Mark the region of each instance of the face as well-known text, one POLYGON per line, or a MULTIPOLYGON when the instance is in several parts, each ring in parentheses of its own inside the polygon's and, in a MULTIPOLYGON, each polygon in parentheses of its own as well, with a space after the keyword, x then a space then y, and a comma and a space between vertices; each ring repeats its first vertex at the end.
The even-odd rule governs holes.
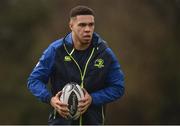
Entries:
POLYGON ((84 44, 89 44, 91 42, 93 31, 94 33, 94 16, 90 15, 79 15, 75 17, 70 20, 70 25, 69 23, 70 28, 72 31, 73 36, 75 40, 79 42, 79 43, 83 45, 84 44))

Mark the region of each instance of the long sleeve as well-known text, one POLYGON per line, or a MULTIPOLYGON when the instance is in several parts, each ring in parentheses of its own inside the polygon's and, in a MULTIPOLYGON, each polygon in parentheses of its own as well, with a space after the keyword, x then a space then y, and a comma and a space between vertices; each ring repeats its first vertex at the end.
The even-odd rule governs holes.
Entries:
POLYGON ((36 66, 33 70, 28 79, 27 88, 28 86, 28 88, 34 96, 36 96, 40 101, 44 102, 49 103, 52 96, 52 95, 48 89, 47 86, 48 81, 51 73, 55 55, 55 49, 50 45, 44 52, 36 66))

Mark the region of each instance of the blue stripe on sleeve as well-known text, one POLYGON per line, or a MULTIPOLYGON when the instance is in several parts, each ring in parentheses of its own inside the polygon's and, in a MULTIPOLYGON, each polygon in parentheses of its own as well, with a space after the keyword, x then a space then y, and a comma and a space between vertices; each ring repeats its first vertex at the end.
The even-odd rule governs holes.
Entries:
POLYGON ((50 75, 51 74, 54 61, 55 55, 55 50, 58 45, 61 42, 57 41, 53 43, 43 52, 43 54, 39 60, 39 61, 36 66, 33 70, 28 79, 28 83, 27 85, 28 89, 32 92, 33 95, 37 97, 40 101, 44 102, 49 103, 50 99, 52 96, 51 92, 48 90, 47 85, 50 75))

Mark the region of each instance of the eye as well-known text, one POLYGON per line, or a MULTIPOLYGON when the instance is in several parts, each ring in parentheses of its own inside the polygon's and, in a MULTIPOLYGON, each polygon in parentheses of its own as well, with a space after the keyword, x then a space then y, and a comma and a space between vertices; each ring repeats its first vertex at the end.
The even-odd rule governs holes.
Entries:
POLYGON ((90 28, 91 27, 94 26, 94 23, 89 23, 90 28))
POLYGON ((84 27, 86 26, 86 23, 80 23, 79 26, 84 27))

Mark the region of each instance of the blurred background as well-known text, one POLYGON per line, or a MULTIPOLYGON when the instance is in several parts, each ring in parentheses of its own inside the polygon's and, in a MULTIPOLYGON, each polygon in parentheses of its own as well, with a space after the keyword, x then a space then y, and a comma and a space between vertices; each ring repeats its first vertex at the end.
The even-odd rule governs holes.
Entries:
POLYGON ((108 105, 106 113, 106 124, 180 124, 180 48, 179 36, 180 28, 180 0, 92 0, 19 0, 1 0, 0 5, 0 81, 0 124, 47 124, 49 109, 49 105, 40 102, 28 91, 26 85, 28 77, 43 52, 51 42, 64 36, 69 30, 68 26, 69 16, 69 12, 71 8, 77 5, 86 5, 94 9, 96 13, 96 27, 95 31, 103 37, 114 51, 126 76, 126 91, 124 96, 119 100, 108 105))

